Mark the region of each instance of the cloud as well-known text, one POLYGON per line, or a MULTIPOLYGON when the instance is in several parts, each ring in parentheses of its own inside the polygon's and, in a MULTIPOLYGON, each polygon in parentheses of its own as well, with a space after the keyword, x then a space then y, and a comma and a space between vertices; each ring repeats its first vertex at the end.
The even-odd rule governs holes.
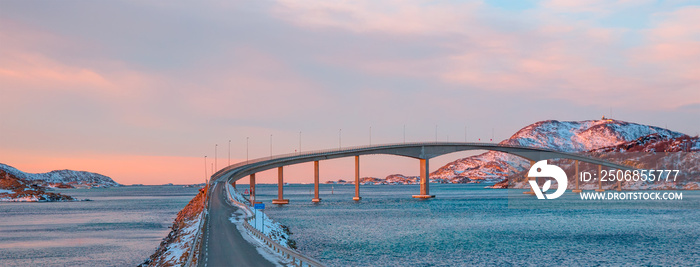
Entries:
POLYGON ((565 13, 582 13, 609 14, 624 8, 628 8, 645 4, 647 4, 652 1, 636 0, 638 1, 620 0, 617 1, 605 0, 549 0, 542 3, 542 7, 546 8, 553 11, 565 13))
POLYGON ((452 32, 460 32, 464 30, 465 22, 470 21, 470 16, 480 4, 479 2, 463 3, 453 3, 449 5, 434 4, 427 1, 332 1, 319 2, 315 1, 295 1, 281 0, 273 10, 274 14, 281 18, 302 26, 316 28, 323 28, 327 27, 344 29, 360 33, 374 32, 396 34, 426 34, 452 32))
POLYGON ((196 81, 200 83, 187 86, 188 102, 193 111, 197 111, 203 115, 211 117, 246 118, 253 111, 257 116, 268 117, 286 116, 279 113, 279 110, 291 110, 298 111, 325 103, 324 94, 316 83, 297 72, 294 68, 278 58, 257 48, 246 46, 239 46, 229 50, 223 57, 230 62, 237 62, 237 64, 228 64, 217 69, 207 68, 188 76, 190 82, 196 81))
MULTIPOLYGON (((435 123, 440 125, 440 136, 461 136, 464 124, 470 125, 470 136, 488 136, 493 128, 506 134, 539 119, 582 119, 599 117, 599 110, 611 107, 644 124, 655 113, 657 123, 676 113, 678 124, 698 113, 692 107, 700 97, 698 89, 699 65, 697 7, 634 1, 547 1, 521 10, 490 6, 490 2, 414 1, 282 1, 239 4, 207 3, 200 4, 121 2, 74 2, 57 4, 3 3, 0 12, 0 92, 0 148, 40 155, 53 152, 52 157, 84 157, 74 153, 194 158, 190 155, 212 155, 212 144, 251 138, 251 157, 269 155, 269 134, 274 134, 274 152, 293 152, 297 147, 299 130, 304 132, 304 149, 322 149, 338 145, 338 128, 343 128, 343 144, 366 144, 368 125, 373 125, 374 141, 394 142, 401 139, 403 124, 408 124, 408 140, 433 140, 435 123)), ((169 160, 155 160, 153 164, 169 169, 169 160)), ((52 159, 36 157, 37 162, 52 159)))
POLYGON ((614 97, 617 105, 632 107, 648 101, 663 99, 655 108, 672 108, 689 102, 681 96, 699 94, 681 88, 693 84, 699 74, 697 55, 700 51, 696 41, 687 39, 698 28, 694 8, 684 8, 667 15, 658 15, 660 22, 652 29, 645 30, 605 27, 590 17, 566 17, 566 13, 587 12, 596 13, 598 17, 610 16, 627 8, 649 6, 648 2, 626 1, 555 1, 544 2, 539 9, 522 12, 516 17, 510 17, 484 4, 457 5, 432 2, 406 1, 392 5, 365 1, 337 2, 325 2, 319 5, 307 2, 279 1, 272 13, 299 26, 315 30, 334 29, 376 40, 364 53, 338 54, 322 59, 330 64, 349 66, 366 73, 436 81, 478 90, 528 93, 534 97, 572 100, 581 104, 594 103, 614 97), (650 41, 632 44, 639 53, 630 54, 627 36, 641 36, 646 34, 650 41), (684 59, 672 62, 677 66, 684 66, 685 70, 662 74, 667 60, 672 58, 684 59), (418 45, 435 52, 425 54, 417 53, 405 48, 418 45), (404 57, 396 57, 390 52, 382 54, 370 51, 387 51, 391 49, 404 52, 404 57), (670 87, 682 87, 660 97, 658 92, 670 87), (377 33, 397 36, 386 38, 377 33))

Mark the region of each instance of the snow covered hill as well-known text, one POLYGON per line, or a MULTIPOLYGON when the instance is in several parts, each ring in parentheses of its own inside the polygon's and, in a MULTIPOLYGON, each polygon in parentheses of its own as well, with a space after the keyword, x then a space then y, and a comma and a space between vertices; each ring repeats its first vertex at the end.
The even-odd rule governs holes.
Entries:
POLYGON ((40 186, 47 187, 80 188, 104 187, 121 186, 108 177, 100 174, 82 171, 64 170, 56 170, 45 173, 27 173, 5 164, 0 163, 0 169, 16 177, 40 186))
MULTIPOLYGON (((542 121, 524 127, 508 139, 504 140, 499 144, 515 145, 550 149, 567 152, 585 152, 630 142, 652 135, 662 139, 671 139, 685 137, 688 135, 657 127, 603 118, 599 120, 577 121, 558 121, 554 120, 542 121)), ((476 182, 480 180, 491 181, 500 181, 509 176, 523 171, 530 166, 529 162, 523 158, 500 152, 487 152, 482 154, 461 159, 451 162, 430 174, 431 179, 443 179, 455 183, 465 183, 476 182)))

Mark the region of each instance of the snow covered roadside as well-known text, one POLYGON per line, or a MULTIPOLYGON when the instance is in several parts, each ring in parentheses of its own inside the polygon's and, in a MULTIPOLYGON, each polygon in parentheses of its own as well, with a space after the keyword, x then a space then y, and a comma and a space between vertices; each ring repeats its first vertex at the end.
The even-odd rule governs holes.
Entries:
POLYGON ((229 219, 236 227, 238 231, 242 233, 242 237, 248 242, 254 245, 257 252, 266 259, 277 266, 293 266, 290 262, 277 253, 265 246, 262 241, 249 233, 247 229, 243 225, 245 219, 239 219, 248 217, 250 215, 244 209, 240 209, 234 214, 229 219))
MULTIPOLYGON (((200 193, 193 198, 178 214, 172 226, 172 230, 163 240, 160 245, 156 250, 154 254, 138 266, 181 266, 189 260, 191 251, 193 251, 191 247, 199 232, 201 224, 206 212, 204 208, 204 200, 207 193, 206 188, 200 189, 200 193)), ((198 255, 195 254, 193 262, 196 262, 198 255)), ((193 252, 197 253, 197 248, 193 252)))
MULTIPOLYGON (((230 185, 226 187, 228 201, 241 208, 229 218, 229 219, 248 242, 254 245, 259 254, 273 263, 278 266, 308 266, 323 267, 323 264, 296 251, 296 243, 288 237, 292 234, 286 226, 272 220, 259 210, 258 213, 258 219, 265 218, 265 234, 263 234, 249 223, 255 212, 246 206, 247 200, 230 185), (244 200, 245 202, 241 202, 237 200, 244 200)), ((262 221, 259 221, 259 225, 262 225, 262 221)))
MULTIPOLYGON (((287 227, 269 218, 264 212, 252 210, 252 214, 248 214, 248 223, 277 243, 287 248, 296 249, 296 242, 288 237, 291 235, 287 227), (257 222, 253 217, 257 215, 257 222)), ((229 200, 234 200, 241 203, 249 204, 249 200, 245 199, 231 184, 227 183, 227 192, 229 192, 229 200)), ((251 212, 249 207, 245 208, 241 207, 247 213, 251 212)))

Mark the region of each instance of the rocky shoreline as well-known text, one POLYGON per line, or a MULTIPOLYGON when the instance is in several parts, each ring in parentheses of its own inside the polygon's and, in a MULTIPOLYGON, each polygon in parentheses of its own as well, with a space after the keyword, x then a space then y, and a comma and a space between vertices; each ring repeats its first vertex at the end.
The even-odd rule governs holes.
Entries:
MULTIPOLYGON (((190 252, 190 247, 195 237, 201 216, 200 215, 204 209, 204 200, 206 197, 206 187, 201 189, 197 195, 179 212, 171 227, 171 231, 163 240, 152 255, 141 264, 140 267, 153 266, 181 266, 188 260, 190 252)), ((195 248, 195 253, 198 251, 195 248)), ((195 258, 199 255, 194 255, 195 258)))
POLYGON ((47 188, 19 178, 3 170, 0 170, 0 201, 5 202, 43 202, 66 201, 77 201, 73 197, 59 193, 47 192, 47 188))

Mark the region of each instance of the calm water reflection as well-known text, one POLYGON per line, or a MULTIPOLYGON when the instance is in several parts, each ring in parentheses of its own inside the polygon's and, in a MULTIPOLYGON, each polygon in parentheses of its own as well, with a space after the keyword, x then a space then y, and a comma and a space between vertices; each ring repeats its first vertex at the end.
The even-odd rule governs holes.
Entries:
POLYGON ((184 188, 180 186, 142 186, 98 189, 74 189, 57 191, 81 199, 87 198, 94 201, 43 203, 0 203, 0 266, 135 266, 147 258, 169 231, 169 227, 178 211, 184 207, 197 192, 197 188, 184 188))

